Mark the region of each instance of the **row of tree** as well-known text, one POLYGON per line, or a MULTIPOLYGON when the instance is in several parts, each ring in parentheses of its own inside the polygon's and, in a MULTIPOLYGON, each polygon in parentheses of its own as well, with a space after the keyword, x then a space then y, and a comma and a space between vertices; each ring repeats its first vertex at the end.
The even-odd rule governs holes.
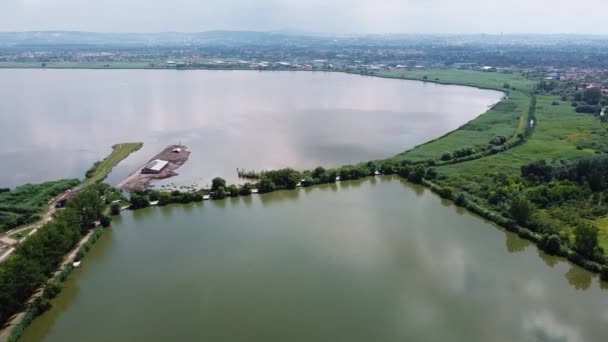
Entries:
POLYGON ((0 322, 4 323, 11 315, 24 309, 24 304, 34 291, 42 285, 57 268, 67 252, 71 250, 87 230, 93 227, 95 222, 102 219, 104 206, 98 186, 93 186, 84 190, 69 201, 65 209, 56 212, 52 221, 44 225, 39 231, 17 246, 16 250, 10 258, 0 265, 0 322))

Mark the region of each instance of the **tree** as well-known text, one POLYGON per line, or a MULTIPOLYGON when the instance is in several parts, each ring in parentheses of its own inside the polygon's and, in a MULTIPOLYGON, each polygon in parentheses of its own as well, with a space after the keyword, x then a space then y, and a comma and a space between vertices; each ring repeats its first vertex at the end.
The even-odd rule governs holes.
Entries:
POLYGON ((259 192, 262 193, 266 193, 273 192, 275 189, 275 184, 269 178, 263 177, 260 182, 259 185, 259 192))
POLYGON ((131 196, 130 201, 131 209, 138 209, 148 207, 150 204, 148 198, 137 193, 132 193, 131 196))
POLYGON ((408 180, 412 182, 417 184, 421 184, 423 179, 426 174, 426 170, 424 166, 419 164, 414 167, 414 168, 408 175, 408 180))
POLYGON ((231 185, 226 188, 228 189, 226 189, 230 197, 235 197, 239 196, 239 190, 236 185, 231 185))
POLYGON ((584 101, 591 105, 598 105, 601 99, 602 95, 602 93, 600 89, 596 87, 596 88, 585 89, 582 96, 584 101))
POLYGON ((217 191, 220 187, 226 187, 226 182, 223 178, 217 177, 212 180, 212 186, 211 190, 213 191, 217 191))
POLYGON ((561 247, 561 240, 559 236, 554 234, 551 235, 547 237, 545 237, 542 241, 541 239, 540 247, 548 253, 550 254, 554 254, 558 253, 561 247))
POLYGON ((67 207, 75 210, 75 212, 79 214, 81 222, 81 226, 84 230, 93 226, 95 221, 96 221, 102 216, 102 201, 98 193, 92 188, 87 188, 68 202, 67 207))
POLYGON ((213 197, 214 199, 219 200, 223 199, 227 197, 227 193, 225 188, 222 186, 221 186, 214 192, 213 197))
POLYGON ((452 154, 450 152, 446 152, 442 154, 441 159, 443 161, 447 161, 451 159, 452 159, 452 154))
POLYGON ((239 190, 239 194, 242 196, 246 196, 251 195, 252 191, 252 187, 250 183, 244 183, 239 190))
POLYGON ((598 237, 599 229, 595 226, 591 224, 585 223, 579 223, 575 228, 575 250, 580 254, 588 258, 592 258, 597 250, 598 246, 598 237))
POLYGON ((110 206, 110 211, 111 215, 119 215, 121 211, 121 207, 120 203, 116 202, 112 202, 110 206))
POLYGON ((519 196, 514 198, 511 202, 510 211, 511 216, 517 223, 521 225, 525 225, 528 221, 534 209, 533 205, 530 201, 523 197, 519 196))
POLYGON ((105 228, 109 227, 111 223, 111 219, 110 217, 106 215, 102 215, 100 218, 100 222, 101 226, 105 228))

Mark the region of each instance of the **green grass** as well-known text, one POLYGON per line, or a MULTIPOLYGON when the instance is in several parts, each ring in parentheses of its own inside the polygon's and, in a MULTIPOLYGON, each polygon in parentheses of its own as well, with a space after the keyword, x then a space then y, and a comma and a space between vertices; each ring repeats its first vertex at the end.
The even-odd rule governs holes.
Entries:
POLYGON ((519 175, 521 166, 534 161, 543 159, 549 162, 555 162, 561 160, 573 160, 593 155, 596 150, 608 150, 606 132, 598 118, 588 114, 578 114, 567 102, 561 102, 556 96, 538 96, 536 110, 536 124, 533 132, 526 142, 507 151, 498 154, 459 164, 442 166, 437 169, 448 177, 475 183, 486 181, 495 174, 502 173, 514 176, 519 175), (550 105, 555 100, 562 104, 558 106, 550 105))
POLYGON ((37 221, 41 215, 47 208, 50 200, 69 189, 78 185, 80 181, 76 179, 63 180, 43 183, 41 184, 27 184, 20 186, 9 192, 4 192, 0 193, 0 232, 37 221))
POLYGON ((395 158, 398 160, 407 159, 412 161, 416 161, 434 159, 439 159, 444 152, 450 152, 465 147, 472 147, 479 150, 482 147, 486 147, 491 139, 497 136, 504 136, 508 138, 517 134, 520 126, 520 117, 527 117, 528 108, 531 97, 521 92, 517 91, 511 93, 508 98, 497 104, 492 109, 454 131, 440 138, 416 147, 413 149, 400 154, 395 158))
POLYGON ((375 76, 418 80, 422 80, 426 76, 428 81, 446 84, 452 84, 465 85, 482 88, 493 89, 507 90, 502 87, 506 83, 518 90, 529 93, 534 89, 535 81, 528 80, 519 74, 514 73, 492 72, 484 72, 467 70, 445 69, 430 69, 428 70, 396 71, 389 71, 377 72, 375 76))
POLYGON ((91 175, 83 181, 83 186, 87 186, 93 184, 103 181, 116 165, 121 161, 128 157, 132 153, 137 151, 143 147, 143 143, 125 143, 114 145, 112 153, 97 165, 93 167, 91 175))
POLYGON ((604 217, 604 218, 592 221, 592 223, 600 229, 598 238, 600 247, 604 250, 605 253, 608 253, 608 217, 604 217))

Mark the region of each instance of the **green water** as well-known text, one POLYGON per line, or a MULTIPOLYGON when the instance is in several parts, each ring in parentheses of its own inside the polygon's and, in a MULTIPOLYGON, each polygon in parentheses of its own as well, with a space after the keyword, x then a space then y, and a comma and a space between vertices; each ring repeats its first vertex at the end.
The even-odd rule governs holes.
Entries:
POLYGON ((607 341, 608 293, 593 275, 561 260, 541 254, 534 246, 439 199, 428 191, 389 177, 185 206, 174 206, 122 213, 71 277, 51 310, 33 322, 23 337, 23 341, 246 341, 251 342, 302 341, 607 341))

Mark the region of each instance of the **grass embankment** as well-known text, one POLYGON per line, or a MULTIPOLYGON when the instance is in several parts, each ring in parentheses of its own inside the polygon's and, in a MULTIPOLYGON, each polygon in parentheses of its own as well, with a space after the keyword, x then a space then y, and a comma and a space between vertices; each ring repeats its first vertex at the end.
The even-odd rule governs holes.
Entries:
POLYGON ((126 143, 114 145, 112 153, 103 160, 94 164, 86 173, 86 178, 83 182, 83 186, 86 186, 103 181, 118 163, 126 158, 132 153, 137 151, 143 147, 143 143, 140 142, 136 143, 126 143))
POLYGON ((537 123, 533 133, 525 143, 504 152, 464 163, 442 166, 437 169, 450 178, 451 182, 456 182, 459 186, 471 190, 478 188, 482 185, 492 181, 493 175, 501 173, 511 176, 519 176, 521 167, 531 162, 543 159, 551 163, 555 163, 561 160, 574 160, 593 155, 599 149, 608 148, 608 141, 605 129, 598 118, 588 114, 580 114, 575 112, 568 102, 560 101, 556 96, 537 96, 536 116, 537 123), (555 101, 559 101, 560 105, 551 105, 555 101))

